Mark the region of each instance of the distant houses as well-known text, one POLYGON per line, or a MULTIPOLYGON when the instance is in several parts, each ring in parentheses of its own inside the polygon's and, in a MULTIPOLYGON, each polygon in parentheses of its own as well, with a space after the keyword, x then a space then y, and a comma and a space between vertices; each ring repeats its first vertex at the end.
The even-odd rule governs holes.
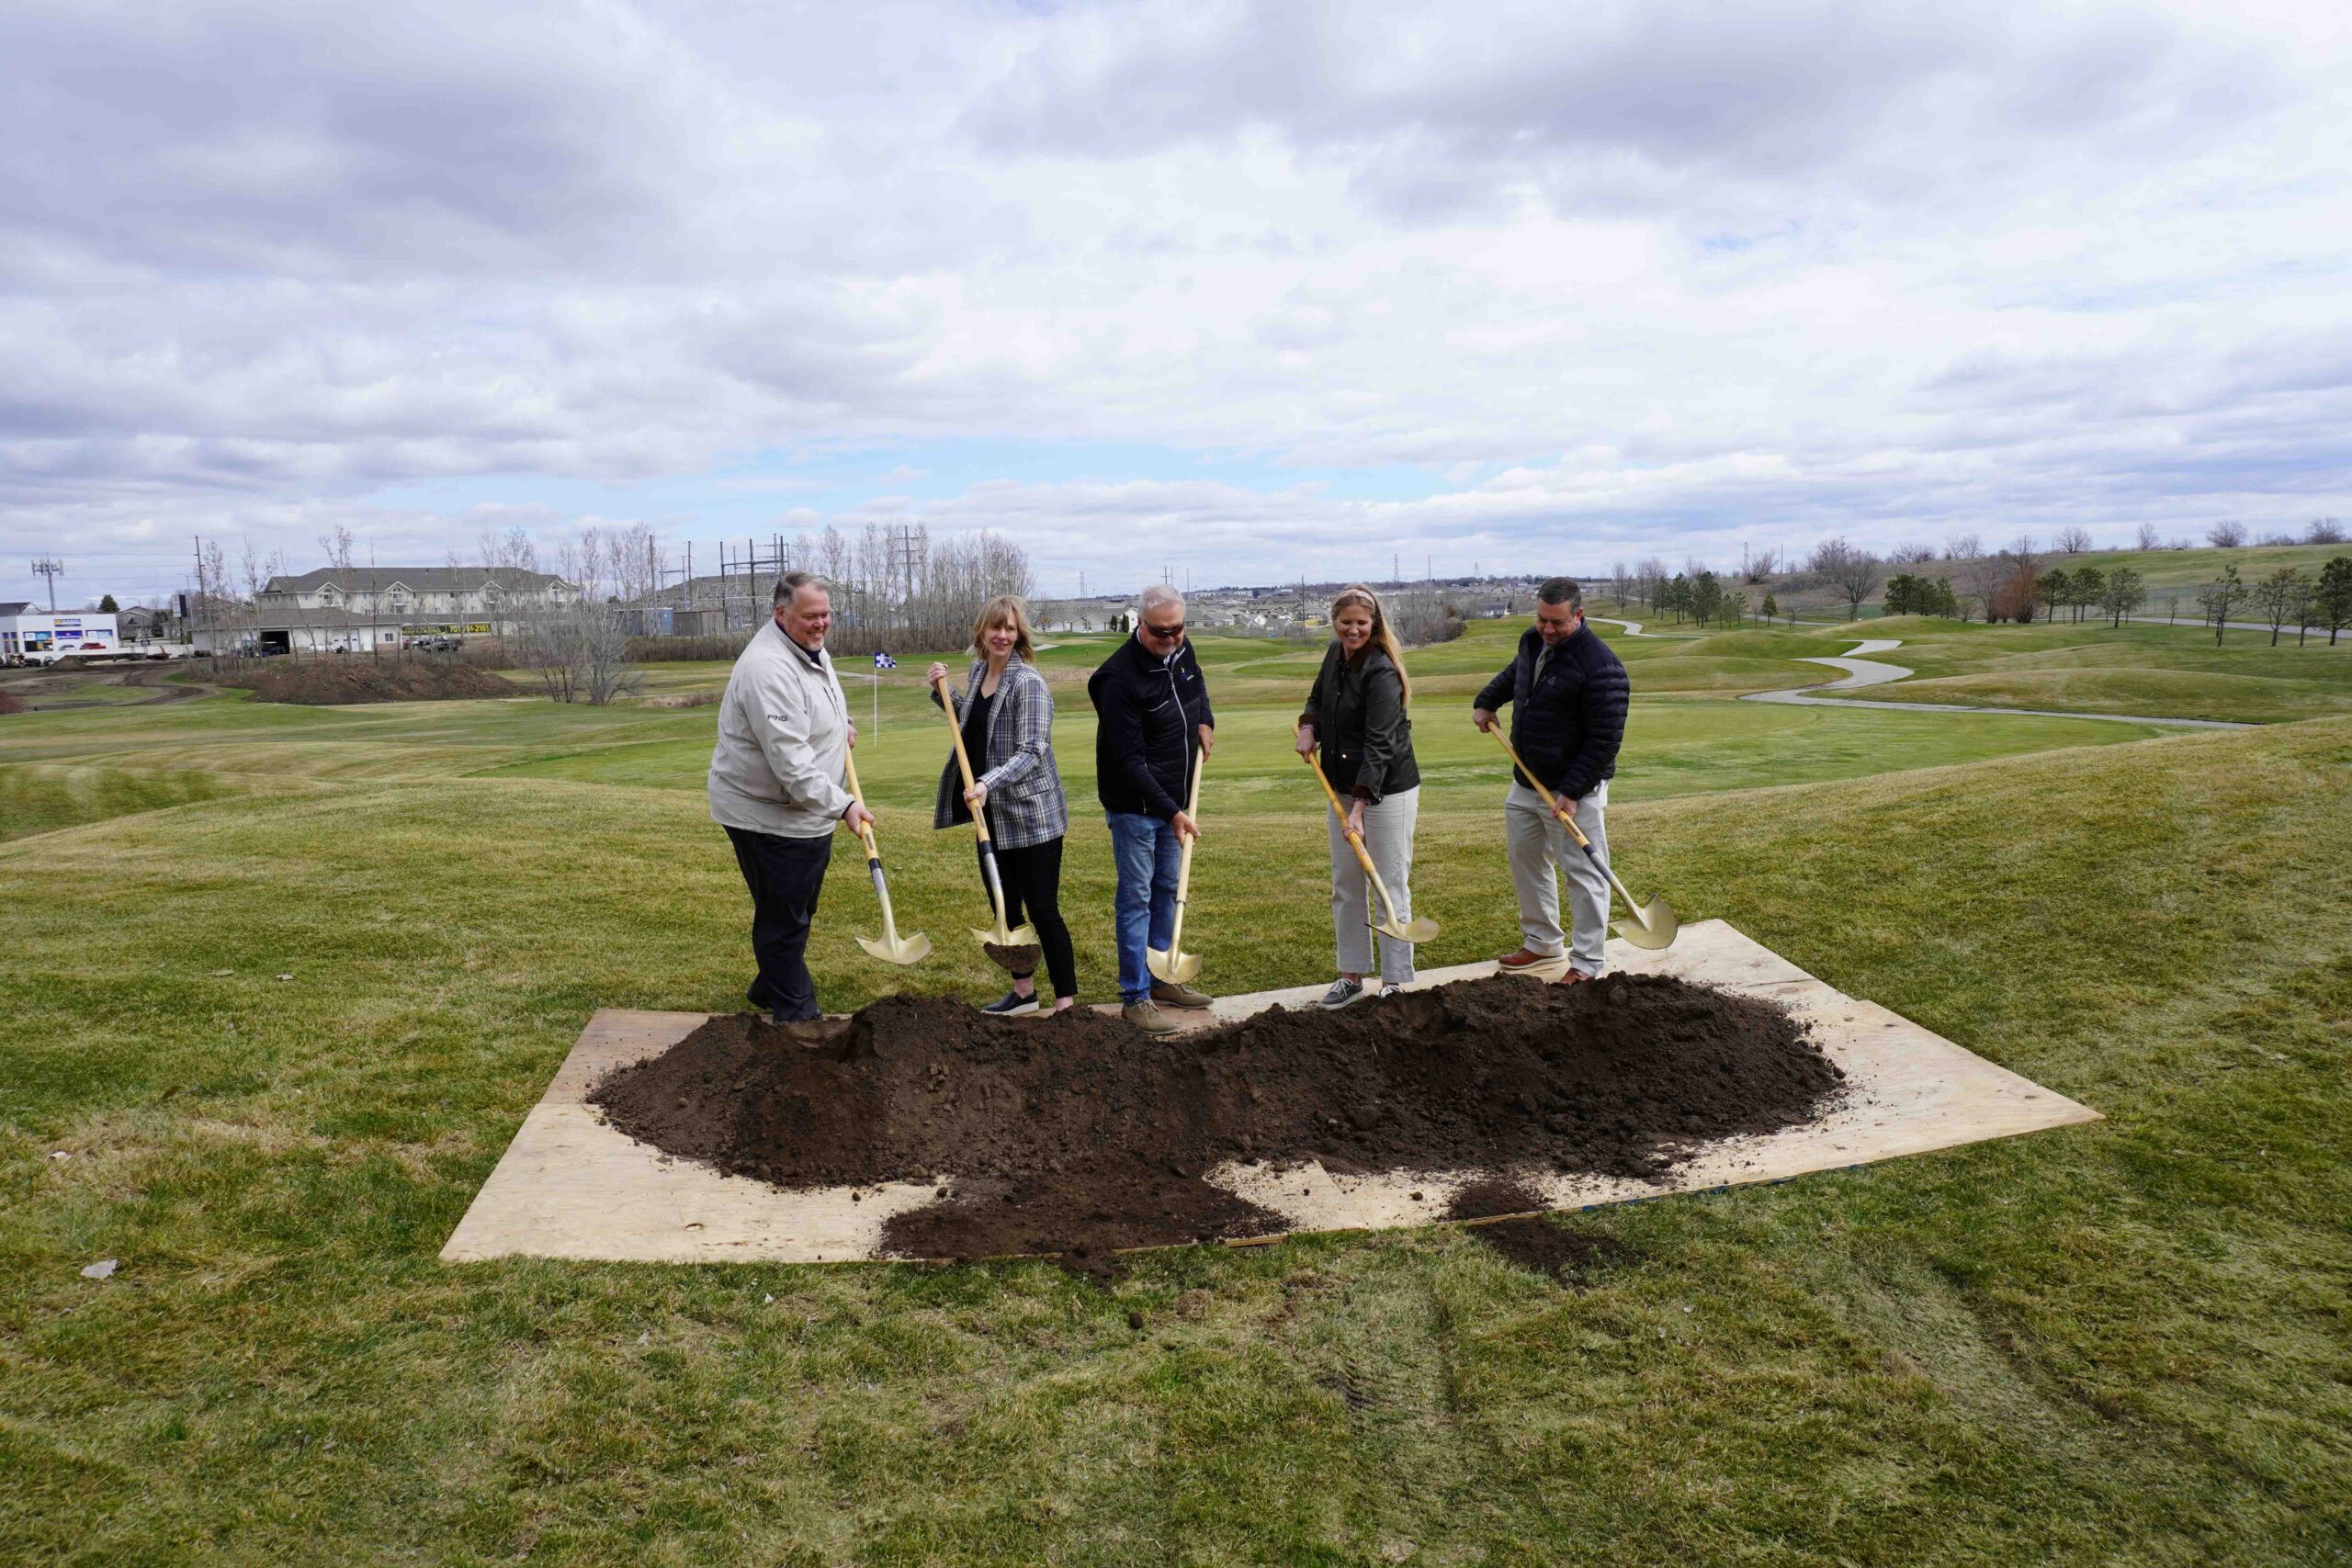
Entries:
POLYGON ((193 635, 198 652, 229 651, 250 646, 270 652, 366 651, 397 648, 419 637, 505 635, 529 609, 570 604, 580 595, 580 584, 556 575, 511 568, 394 567, 325 568, 300 574, 272 577, 253 601, 216 616, 200 616, 193 635))

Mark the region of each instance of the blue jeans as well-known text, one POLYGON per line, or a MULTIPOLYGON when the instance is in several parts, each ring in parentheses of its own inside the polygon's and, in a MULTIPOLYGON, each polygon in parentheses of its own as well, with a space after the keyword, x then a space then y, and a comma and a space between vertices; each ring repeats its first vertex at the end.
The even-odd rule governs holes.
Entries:
POLYGON ((1132 1004, 1148 999, 1152 980, 1147 966, 1147 950, 1167 948, 1172 939, 1181 842, 1173 826, 1148 814, 1106 813, 1115 865, 1114 928, 1119 964, 1119 984, 1123 1000, 1132 1004))

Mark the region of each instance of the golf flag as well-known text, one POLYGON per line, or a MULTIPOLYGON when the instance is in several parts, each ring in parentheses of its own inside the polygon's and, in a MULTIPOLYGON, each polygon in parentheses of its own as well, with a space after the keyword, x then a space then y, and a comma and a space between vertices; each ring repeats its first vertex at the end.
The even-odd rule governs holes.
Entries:
POLYGON ((893 657, 885 652, 876 652, 874 656, 874 665, 876 671, 891 670, 897 668, 897 662, 893 657))

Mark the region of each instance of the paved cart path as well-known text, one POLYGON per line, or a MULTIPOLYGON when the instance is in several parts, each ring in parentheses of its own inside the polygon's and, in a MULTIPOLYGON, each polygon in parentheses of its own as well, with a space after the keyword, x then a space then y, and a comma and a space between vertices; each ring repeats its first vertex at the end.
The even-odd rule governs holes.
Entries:
POLYGON ((1745 694, 1741 700, 1791 705, 1869 708, 1921 712, 1990 714, 2074 718, 2178 728, 2223 729, 2252 727, 2232 721, 2003 707, 1827 697, 1809 694, 1858 689, 1897 682, 1915 673, 1912 669, 1867 658, 1901 647, 1900 639, 1862 639, 1844 656, 1806 658, 1802 660, 1843 671, 1843 678, 1817 685, 1745 694))

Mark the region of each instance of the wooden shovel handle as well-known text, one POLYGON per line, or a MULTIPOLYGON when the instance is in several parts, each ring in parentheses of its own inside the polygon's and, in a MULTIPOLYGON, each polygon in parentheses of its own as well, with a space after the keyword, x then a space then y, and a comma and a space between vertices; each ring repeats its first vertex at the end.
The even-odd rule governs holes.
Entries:
MULTIPOLYGON (((1346 826, 1347 817, 1315 753, 1310 751, 1304 757, 1313 770, 1327 796, 1332 812, 1340 819, 1344 837, 1348 840, 1368 878, 1380 892, 1384 903, 1388 903, 1385 887, 1382 884, 1359 832, 1346 826)), ((1294 726, 1295 736, 1302 732, 1300 727, 1294 726)))
MULTIPOLYGON (((844 757, 845 782, 854 800, 861 807, 865 807, 853 756, 845 750, 844 757)), ((870 860, 878 862, 879 856, 869 811, 868 820, 861 823, 857 830, 865 846, 870 860)))
MULTIPOLYGON (((1169 952, 1172 954, 1180 949, 1182 931, 1189 888, 1189 877, 1194 846, 1198 840, 1195 836, 1185 838, 1181 845, 1179 876, 1175 897, 1175 907, 1169 952)), ((1195 762, 1185 814, 1196 823, 1202 774, 1204 770, 1205 757, 1204 753, 1195 762)))
POLYGON ((1488 729, 1544 803, 1551 814, 1566 828, 1580 848, 1590 853, 1592 847, 1588 838, 1575 821, 1572 811, 1563 810, 1558 801, 1532 770, 1528 769, 1498 727, 1488 729))
MULTIPOLYGON (((967 792, 974 787, 976 782, 961 736, 961 723, 955 705, 946 690, 946 676, 943 675, 934 685, 941 698, 941 706, 950 727, 954 752, 965 787, 967 792)), ((989 837, 983 810, 975 810, 972 814, 979 840, 985 844, 989 837)))

